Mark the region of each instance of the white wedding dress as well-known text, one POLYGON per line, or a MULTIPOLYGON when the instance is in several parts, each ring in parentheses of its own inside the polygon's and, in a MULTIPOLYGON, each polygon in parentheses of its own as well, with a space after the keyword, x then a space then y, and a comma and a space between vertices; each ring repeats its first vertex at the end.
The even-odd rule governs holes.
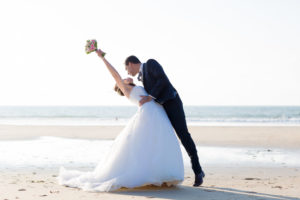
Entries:
MULTIPOLYGON (((94 171, 84 172, 76 170, 67 170, 63 167, 60 167, 58 179, 59 184, 74 187, 80 188, 86 191, 111 191, 116 190, 122 187, 131 188, 154 184, 153 185, 161 186, 164 182, 168 185, 175 185, 183 181, 184 175, 184 169, 182 156, 180 146, 172 126, 163 107, 152 100, 140 107, 135 115, 131 118, 129 122, 116 138, 105 158, 102 163, 100 161, 94 171)), ((140 95, 148 95, 142 86, 134 86, 130 94, 130 99, 134 104, 139 105, 140 95)))

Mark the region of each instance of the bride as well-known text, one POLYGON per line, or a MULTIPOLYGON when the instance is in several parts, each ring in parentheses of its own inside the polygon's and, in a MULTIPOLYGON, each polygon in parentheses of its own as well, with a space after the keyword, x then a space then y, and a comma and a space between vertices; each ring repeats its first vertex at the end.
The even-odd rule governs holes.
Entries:
POLYGON ((97 54, 103 61, 109 71, 116 82, 115 91, 122 95, 124 95, 134 104, 138 106, 138 110, 125 127, 115 139, 111 148, 102 162, 98 163, 93 171, 85 172, 74 170, 68 170, 61 166, 59 172, 58 180, 59 184, 67 186, 80 188, 86 191, 112 191, 123 187, 127 188, 131 188, 149 185, 161 186, 163 184, 167 184, 168 186, 175 185, 182 182, 184 177, 184 172, 183 161, 179 143, 174 132, 173 128, 165 111, 161 105, 152 100, 139 106, 139 102, 142 96, 148 95, 142 86, 136 86, 131 78, 123 79, 116 70, 105 58, 101 56, 102 51, 98 49, 97 54))

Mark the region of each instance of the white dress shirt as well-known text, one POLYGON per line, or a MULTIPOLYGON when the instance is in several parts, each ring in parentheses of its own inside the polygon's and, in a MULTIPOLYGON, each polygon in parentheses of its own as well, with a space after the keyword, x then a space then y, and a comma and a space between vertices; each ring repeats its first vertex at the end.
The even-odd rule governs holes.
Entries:
POLYGON ((143 63, 141 63, 139 71, 140 74, 141 72, 141 80, 143 80, 143 63))

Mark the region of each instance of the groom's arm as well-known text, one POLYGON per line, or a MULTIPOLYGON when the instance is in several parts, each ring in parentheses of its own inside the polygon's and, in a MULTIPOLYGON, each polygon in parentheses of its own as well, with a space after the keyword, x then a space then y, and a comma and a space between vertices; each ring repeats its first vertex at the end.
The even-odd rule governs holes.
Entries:
POLYGON ((141 95, 140 98, 141 96, 141 100, 139 102, 139 106, 141 106, 146 103, 152 100, 153 97, 149 96, 151 95, 147 96, 141 95))

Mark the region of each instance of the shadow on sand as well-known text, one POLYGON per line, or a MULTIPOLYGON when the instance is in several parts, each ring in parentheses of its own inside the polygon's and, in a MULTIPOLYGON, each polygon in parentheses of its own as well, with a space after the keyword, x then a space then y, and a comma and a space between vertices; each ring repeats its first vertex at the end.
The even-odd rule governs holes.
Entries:
POLYGON ((132 189, 121 189, 111 193, 115 194, 126 195, 138 196, 142 196, 148 198, 155 198, 168 199, 181 200, 185 199, 192 200, 197 200, 201 199, 210 200, 216 199, 229 200, 235 199, 246 200, 251 199, 251 200, 255 199, 260 200, 272 200, 276 199, 285 200, 300 200, 300 198, 269 194, 250 191, 241 190, 229 188, 213 187, 200 187, 198 188, 186 186, 181 185, 176 187, 162 187, 148 186, 132 189))

